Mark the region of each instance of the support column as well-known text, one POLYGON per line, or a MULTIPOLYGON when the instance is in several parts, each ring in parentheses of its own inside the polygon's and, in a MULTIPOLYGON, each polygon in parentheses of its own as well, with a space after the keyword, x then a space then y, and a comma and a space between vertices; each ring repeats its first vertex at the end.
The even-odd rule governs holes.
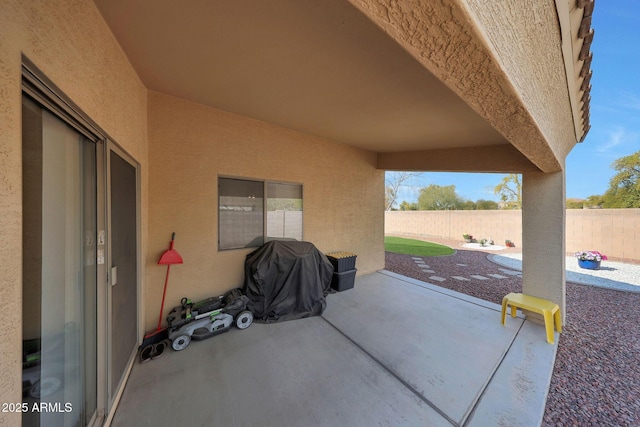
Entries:
POLYGON ((522 222, 523 250, 523 293, 550 300, 556 303, 560 306, 564 324, 566 312, 565 294, 566 296, 565 267, 566 252, 565 245, 565 225, 566 209, 565 173, 564 169, 555 173, 527 172, 523 173, 523 199, 522 222))

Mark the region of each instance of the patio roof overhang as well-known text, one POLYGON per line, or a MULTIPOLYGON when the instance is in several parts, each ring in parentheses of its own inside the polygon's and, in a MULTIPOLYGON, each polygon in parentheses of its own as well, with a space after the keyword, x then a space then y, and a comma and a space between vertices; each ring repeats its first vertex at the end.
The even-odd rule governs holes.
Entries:
MULTIPOLYGON (((202 0, 186 3, 163 0, 94 0, 146 88, 378 153, 379 169, 434 170, 450 170, 514 172, 537 169, 546 172, 561 170, 564 158, 579 138, 572 129, 559 135, 554 126, 573 119, 562 55, 529 71, 534 90, 551 82, 552 100, 548 93, 534 94, 533 101, 528 99, 504 53, 516 43, 532 42, 517 31, 518 21, 501 33, 514 36, 511 46, 503 46, 494 29, 487 29, 486 17, 474 9, 473 2, 454 1, 443 4, 413 0, 401 0, 388 7, 372 1, 321 0, 291 0, 214 2, 202 0), (548 114, 543 111, 545 102, 557 104, 548 114), (566 93, 555 94, 558 84, 566 93), (548 117, 562 111, 559 119, 548 117), (480 152, 487 162, 477 161, 480 152)), ((558 53, 561 49, 557 10, 542 10, 555 23, 550 42, 558 53)), ((501 6, 504 20, 510 7, 501 6)))

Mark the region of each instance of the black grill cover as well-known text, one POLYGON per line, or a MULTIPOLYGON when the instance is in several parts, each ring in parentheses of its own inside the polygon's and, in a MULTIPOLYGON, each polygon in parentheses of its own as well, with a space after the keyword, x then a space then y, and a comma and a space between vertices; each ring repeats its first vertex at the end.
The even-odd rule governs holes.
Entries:
POLYGON ((245 274, 244 291, 249 300, 247 307, 254 315, 256 322, 271 323, 308 317, 322 314, 326 306, 325 296, 328 294, 334 268, 325 255, 318 250, 312 243, 297 241, 276 241, 269 242, 247 255, 245 263, 245 274))

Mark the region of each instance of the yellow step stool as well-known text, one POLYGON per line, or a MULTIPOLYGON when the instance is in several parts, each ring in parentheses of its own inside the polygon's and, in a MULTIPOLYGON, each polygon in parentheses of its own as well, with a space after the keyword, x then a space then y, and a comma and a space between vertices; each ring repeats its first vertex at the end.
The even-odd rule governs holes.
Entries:
POLYGON ((548 300, 520 293, 510 293, 503 298, 502 303, 502 325, 505 324, 507 306, 511 305, 511 316, 515 318, 516 314, 518 308, 541 314, 544 319, 547 338, 547 343, 554 344, 554 320, 555 322, 555 327, 560 334, 562 331, 562 325, 560 309, 558 305, 548 300))

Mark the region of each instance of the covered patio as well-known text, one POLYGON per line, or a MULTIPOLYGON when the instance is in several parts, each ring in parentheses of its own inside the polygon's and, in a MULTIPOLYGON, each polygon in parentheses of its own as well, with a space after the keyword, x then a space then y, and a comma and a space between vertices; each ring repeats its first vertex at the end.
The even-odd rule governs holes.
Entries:
POLYGON ((194 344, 181 352, 169 351, 148 363, 134 365, 112 425, 235 425, 292 426, 297 425, 330 426, 342 425, 361 426, 382 425, 477 426, 496 425, 525 426, 540 425, 557 346, 545 343, 543 326, 521 318, 508 318, 506 326, 500 325, 500 306, 492 303, 383 270, 358 277, 354 289, 327 296, 327 311, 321 316, 274 324, 255 324, 243 331, 237 330, 194 344))
MULTIPOLYGON (((591 17, 594 0, 549 0, 537 3, 466 0, 294 0, 252 1, 64 0, 36 1, 6 0, 0 3, 0 89, 4 101, 0 114, 0 223, 2 259, 15 261, 0 264, 0 309, 16 315, 0 327, 0 401, 19 403, 24 396, 25 344, 68 335, 68 324, 83 339, 58 348, 64 372, 64 401, 50 395, 52 405, 73 401, 74 410, 60 425, 108 425, 117 409, 116 425, 163 424, 189 415, 208 425, 211 416, 240 425, 271 420, 285 424, 306 417, 310 423, 343 424, 363 419, 454 424, 540 419, 555 347, 539 339, 537 327, 516 319, 502 328, 495 308, 378 271, 384 268, 384 172, 388 170, 514 173, 523 174, 523 292, 565 305, 565 157, 589 130, 591 17), (312 242, 321 252, 348 251, 358 254, 357 289, 331 297, 325 317, 231 333, 144 365, 134 363, 145 334, 156 326, 166 272, 156 264, 174 231, 185 264, 173 270, 166 296, 169 307, 185 296, 197 301, 242 285, 245 256, 270 238, 292 238, 312 242), (294 234, 278 221, 289 216, 294 234), (286 348, 285 359, 272 357, 286 348)), ((0 424, 29 424, 20 412, 0 413, 0 424)), ((36 414, 38 424, 47 425, 47 415, 36 414)))

